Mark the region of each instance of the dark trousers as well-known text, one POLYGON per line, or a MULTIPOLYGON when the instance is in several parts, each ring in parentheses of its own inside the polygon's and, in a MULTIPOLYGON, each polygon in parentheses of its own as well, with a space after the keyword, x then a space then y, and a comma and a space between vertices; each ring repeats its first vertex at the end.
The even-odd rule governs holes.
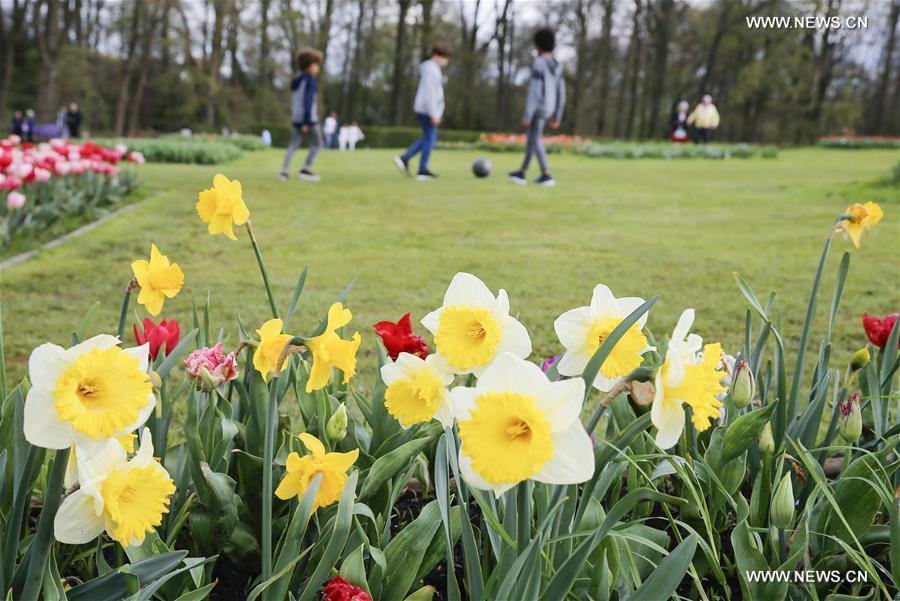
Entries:
POLYGON ((695 132, 694 141, 696 143, 701 143, 706 144, 710 142, 712 131, 712 129, 708 128, 696 128, 695 132))
POLYGON ((423 132, 422 136, 413 143, 404 153, 401 157, 407 163, 412 157, 421 152, 419 164, 419 173, 427 172, 427 168, 431 153, 437 141, 437 126, 431 121, 431 116, 423 113, 415 113, 418 119, 423 132))
POLYGON ((547 174, 549 170, 548 157, 542 139, 546 119, 535 115, 531 120, 529 125, 526 142, 525 154, 522 165, 520 169, 523 173, 527 171, 533 154, 537 158, 542 174, 547 174))

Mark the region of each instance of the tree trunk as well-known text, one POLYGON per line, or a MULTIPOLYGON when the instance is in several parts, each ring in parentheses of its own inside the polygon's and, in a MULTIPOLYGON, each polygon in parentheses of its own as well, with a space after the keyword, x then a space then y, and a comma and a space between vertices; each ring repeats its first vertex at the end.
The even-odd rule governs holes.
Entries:
MULTIPOLYGON (((132 12, 130 22, 130 27, 125 60, 120 81, 114 120, 114 132, 117 137, 125 134, 125 122, 133 74, 138 58, 136 50, 138 41, 140 36, 141 16, 143 9, 143 0, 136 0, 131 6, 132 12)), ((130 5, 124 3, 123 8, 130 5)))
POLYGON ((502 132, 506 126, 508 112, 507 108, 509 92, 509 58, 513 52, 510 43, 511 36, 510 31, 511 27, 510 10, 513 0, 505 0, 501 14, 498 18, 496 35, 498 51, 498 72, 495 119, 495 127, 502 132))
POLYGON ((900 0, 892 0, 891 7, 888 17, 888 37, 885 43, 882 62, 883 67, 875 94, 872 114, 871 133, 876 134, 880 133, 884 124, 885 101, 889 95, 890 76, 892 72, 894 49, 896 42, 897 28, 900 21, 900 0))
POLYGON ((361 53, 363 42, 363 25, 366 14, 367 0, 358 0, 358 13, 355 25, 354 37, 354 49, 352 58, 348 92, 348 115, 351 119, 355 119, 355 115, 360 84, 359 80, 360 76, 360 71, 361 53))
POLYGON ((649 126, 644 134, 650 137, 658 136, 657 128, 665 85, 669 42, 674 10, 674 0, 661 0, 651 7, 652 20, 654 31, 654 76, 650 100, 650 113, 649 126))
POLYGON ((208 63, 207 75, 209 84, 209 88, 206 100, 206 125, 212 129, 215 125, 217 100, 221 66, 224 58, 223 34, 226 10, 228 10, 228 0, 214 0, 213 4, 214 14, 214 19, 208 63))
POLYGON ((574 27, 575 45, 577 60, 573 84, 573 91, 569 110, 567 112, 571 117, 572 129, 576 132, 580 132, 580 117, 582 110, 582 100, 584 96, 585 81, 589 66, 592 62, 587 46, 588 26, 591 5, 584 0, 577 0, 573 6, 574 12, 574 27))
POLYGON ((624 137, 630 138, 633 130, 635 116, 638 104, 638 99, 637 94, 641 68, 642 48, 642 36, 640 30, 640 25, 642 6, 640 0, 635 0, 635 12, 633 20, 633 31, 632 35, 633 53, 633 61, 631 73, 632 77, 629 86, 629 96, 628 111, 624 128, 624 137))
POLYGON ((34 20, 35 34, 38 44, 38 52, 40 59, 40 69, 38 77, 39 89, 37 109, 39 119, 50 120, 54 118, 58 107, 58 61, 65 32, 60 25, 59 3, 55 0, 41 0, 34 5, 34 20), (45 3, 47 10, 43 17, 41 8, 45 3), (40 28, 43 20, 44 27, 40 28))
MULTIPOLYGON (((603 4, 603 13, 602 30, 600 44, 600 63, 599 74, 600 84, 598 96, 598 115, 596 131, 600 135, 604 135, 607 128, 606 119, 608 101, 611 85, 611 69, 613 48, 612 43, 612 20, 614 8, 613 0, 605 0, 603 4)), ((623 71, 623 83, 624 81, 624 69, 623 71)))
POLYGON ((259 50, 260 54, 258 72, 258 81, 260 86, 268 87, 271 85, 270 64, 269 60, 270 46, 269 34, 268 30, 269 24, 269 13, 271 0, 260 0, 260 41, 259 50))
POLYGON ((422 60, 428 57, 432 43, 432 27, 434 0, 420 0, 420 4, 422 8, 422 21, 420 47, 420 56, 422 60))
POLYGON ((397 27, 394 46, 392 81, 389 110, 389 123, 399 125, 401 121, 400 103, 402 96, 402 86, 405 74, 406 32, 406 19, 410 5, 410 0, 398 0, 398 6, 399 12, 397 22, 397 27))

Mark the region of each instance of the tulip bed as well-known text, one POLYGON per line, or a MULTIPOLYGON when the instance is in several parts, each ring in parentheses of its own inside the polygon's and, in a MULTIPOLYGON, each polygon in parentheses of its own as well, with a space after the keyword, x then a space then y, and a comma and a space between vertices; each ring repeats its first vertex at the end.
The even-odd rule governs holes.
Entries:
POLYGON ((303 269, 289 298, 276 296, 251 217, 254 191, 220 174, 197 194, 195 228, 239 242, 231 251, 253 253, 270 316, 258 323, 211 324, 209 294, 184 322, 163 318, 167 301, 191 289, 192 275, 155 245, 119 271, 127 273, 117 327, 95 327, 92 311, 73 328, 70 345, 40 344, 30 354, 27 380, 11 383, 0 369, 0 592, 12 599, 168 600, 227 599, 425 600, 430 599, 798 599, 840 594, 858 598, 890 598, 900 584, 900 477, 897 378, 900 331, 897 315, 863 317, 870 344, 841 366, 832 361, 831 335, 850 268, 850 253, 844 252, 833 284, 822 277, 826 258, 846 238, 858 249, 884 214, 874 202, 850 203, 828 226, 799 341, 785 340, 775 293, 761 298, 738 273, 734 280, 746 303, 743 342, 730 350, 691 333, 695 310, 686 308, 663 336, 648 329, 647 320, 658 299, 618 296, 601 282, 583 289, 583 307, 560 307, 553 326, 561 353, 551 358, 533 358, 531 335, 516 316, 529 308, 469 273, 448 274, 446 292, 415 327, 410 316, 376 323, 378 370, 373 382, 360 382, 357 360, 363 342, 348 303, 353 282, 328 306, 304 307, 308 270, 303 269), (765 570, 793 574, 809 569, 837 579, 763 581, 765 570), (830 307, 824 324, 813 320, 819 301, 830 307))
POLYGON ((144 159, 140 152, 129 151, 123 143, 113 148, 105 148, 92 143, 77 144, 56 140, 36 145, 19 143, 19 139, 13 136, 0 141, 0 251, 7 249, 17 239, 27 242, 44 237, 49 228, 62 220, 69 226, 95 219, 114 206, 126 195, 136 187, 136 177, 130 169, 120 169, 121 162, 143 163, 144 159))

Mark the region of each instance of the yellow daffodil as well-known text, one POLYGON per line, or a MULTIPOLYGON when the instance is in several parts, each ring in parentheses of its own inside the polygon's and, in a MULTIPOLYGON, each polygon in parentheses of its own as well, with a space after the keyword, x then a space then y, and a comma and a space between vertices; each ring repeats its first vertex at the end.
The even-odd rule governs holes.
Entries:
POLYGON ((689 333, 694 317, 693 308, 683 312, 672 335, 663 365, 658 370, 656 378, 656 391, 651 410, 651 421, 657 429, 656 444, 666 450, 676 444, 684 428, 684 414, 682 406, 685 402, 692 408, 692 421, 696 429, 701 432, 709 428, 712 420, 719 418, 722 403, 715 397, 726 390, 721 381, 726 374, 720 369, 724 355, 721 345, 717 343, 703 346, 701 337, 689 333))
POLYGON ((381 368, 381 376, 387 388, 384 395, 386 409, 399 423, 405 429, 417 424, 436 419, 446 428, 452 426, 453 421, 447 386, 454 380, 452 370, 443 357, 437 354, 428 355, 424 360, 417 356, 405 352, 399 354, 395 362, 388 363, 381 368))
POLYGON ((527 330, 519 321, 509 315, 509 301, 505 290, 501 289, 496 299, 484 283, 476 276, 466 273, 456 273, 445 294, 442 306, 425 317, 421 322, 434 336, 436 348, 456 373, 474 373, 478 376, 500 353, 509 352, 524 359, 532 352, 531 342, 527 330))
POLYGON ((174 483, 163 466, 154 459, 152 442, 149 430, 144 428, 138 453, 129 461, 126 451, 117 439, 111 438, 93 455, 78 447, 78 489, 64 499, 55 517, 54 531, 57 541, 68 544, 83 544, 92 541, 104 531, 123 546, 138 545, 144 541, 145 536, 161 524, 163 515, 169 512, 169 498, 175 491, 174 483))
POLYGON ((295 497, 302 497, 316 476, 322 476, 313 509, 327 506, 339 500, 348 478, 347 473, 358 457, 359 449, 344 453, 335 452, 327 453, 323 444, 314 435, 302 433, 298 436, 310 453, 302 457, 294 451, 288 455, 286 466, 287 473, 276 489, 275 494, 279 499, 286 500, 295 497))
POLYGON ((214 176, 212 188, 202 190, 199 194, 196 209, 198 215, 202 221, 208 225, 209 235, 222 234, 233 240, 237 240, 232 226, 245 224, 249 218, 249 212, 243 200, 241 183, 237 180, 230 180, 221 173, 214 176))
MULTIPOLYGON (((632 312, 644 303, 643 299, 634 297, 616 298, 607 286, 600 284, 594 288, 590 306, 579 307, 565 312, 553 322, 556 334, 566 350, 559 362, 557 367, 559 374, 567 376, 580 376, 591 358, 609 334, 632 312)), ((643 353, 653 349, 641 331, 646 323, 649 313, 644 313, 636 323, 630 327, 617 343, 602 365, 593 383, 599 390, 610 391, 617 381, 641 365, 643 353)))
POLYGON ((261 375, 263 380, 267 381, 270 374, 275 371, 280 357, 286 346, 292 337, 282 333, 283 321, 279 319, 269 319, 256 332, 260 338, 260 342, 253 355, 253 366, 261 375))
POLYGON ((322 334, 306 340, 305 344, 313 356, 313 363, 306 386, 306 392, 311 392, 322 389, 327 385, 331 375, 332 368, 339 368, 344 374, 343 382, 346 384, 356 373, 356 354, 361 341, 359 333, 355 332, 350 340, 343 340, 335 331, 348 324, 352 318, 351 310, 343 308, 341 302, 336 302, 329 308, 325 330, 322 334))
POLYGON ((878 223, 883 218, 883 211, 877 203, 873 202, 867 202, 863 204, 857 203, 852 204, 845 209, 844 214, 846 217, 841 222, 841 227, 847 236, 849 236, 855 247, 859 249, 861 236, 869 229, 878 223))
POLYGON ((161 254, 155 244, 151 244, 150 260, 137 260, 132 263, 132 269, 135 279, 140 287, 140 291, 137 302, 143 305, 151 315, 156 316, 161 312, 165 299, 175 297, 181 289, 184 283, 184 275, 177 263, 171 263, 166 255, 161 254))
POLYGON ((122 437, 133 432, 145 422, 155 407, 155 400, 147 371, 149 363, 149 344, 124 350, 118 347, 119 339, 108 335, 99 335, 67 349, 48 343, 38 346, 29 357, 29 378, 32 385, 27 395, 24 416, 24 431, 27 441, 36 446, 53 449, 65 449, 75 444, 90 449, 95 448, 111 437, 122 437))
POLYGON ((550 382, 540 368, 509 353, 502 353, 481 375, 474 388, 456 387, 451 392, 451 404, 458 423, 460 441, 459 462, 462 477, 473 487, 493 491, 497 497, 518 483, 530 479, 551 484, 573 484, 587 481, 594 473, 593 445, 579 418, 586 386, 581 378, 550 382))

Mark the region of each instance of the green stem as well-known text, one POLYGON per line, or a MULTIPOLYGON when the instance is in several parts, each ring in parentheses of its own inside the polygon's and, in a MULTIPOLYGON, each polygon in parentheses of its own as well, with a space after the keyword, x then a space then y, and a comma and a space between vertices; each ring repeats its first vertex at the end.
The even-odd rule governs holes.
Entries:
POLYGON ((120 315, 118 325, 117 335, 120 341, 123 339, 128 310, 130 302, 130 297, 132 290, 138 287, 136 279, 132 279, 126 287, 124 293, 123 299, 120 311, 120 315))
POLYGON ((262 580, 266 581, 272 574, 272 527, 273 483, 272 476, 275 448, 275 433, 277 425, 277 377, 270 382, 269 406, 265 428, 265 441, 263 467, 262 506, 262 580))
POLYGON ((274 318, 279 318, 280 316, 271 286, 267 270, 264 263, 259 246, 254 234, 251 223, 249 220, 245 224, 251 244, 253 248, 261 273, 272 312, 274 318))
POLYGON ((53 525, 63 492, 63 485, 70 449, 57 450, 55 457, 46 492, 44 498, 44 503, 40 516, 36 535, 31 545, 31 557, 29 562, 25 586, 20 599, 27 601, 38 601, 51 546, 53 542, 53 525))
POLYGON ((5 356, 3 336, 2 317, 2 299, 0 299, 0 399, 6 399, 6 384, 7 378, 5 362, 5 356))

